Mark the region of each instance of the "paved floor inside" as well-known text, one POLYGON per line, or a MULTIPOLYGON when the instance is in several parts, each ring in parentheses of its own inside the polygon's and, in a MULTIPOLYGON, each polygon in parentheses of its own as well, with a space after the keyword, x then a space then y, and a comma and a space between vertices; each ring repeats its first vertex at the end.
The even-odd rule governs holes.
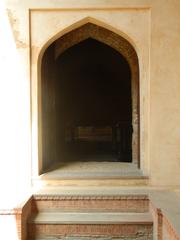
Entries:
POLYGON ((136 164, 130 163, 120 162, 116 162, 116 161, 112 162, 106 161, 106 160, 107 154, 103 159, 102 155, 102 161, 96 161, 92 158, 91 157, 91 161, 86 159, 86 161, 77 161, 71 160, 59 163, 50 170, 45 173, 41 175, 41 178, 51 179, 55 178, 68 177, 108 177, 108 178, 113 177, 143 177, 143 175, 142 171, 138 168, 136 164))

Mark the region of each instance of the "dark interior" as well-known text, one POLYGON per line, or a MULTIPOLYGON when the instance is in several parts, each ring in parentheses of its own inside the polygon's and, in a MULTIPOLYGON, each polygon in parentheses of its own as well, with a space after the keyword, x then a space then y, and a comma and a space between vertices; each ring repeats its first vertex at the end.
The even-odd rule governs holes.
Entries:
POLYGON ((43 161, 47 166, 51 161, 55 162, 72 160, 71 161, 79 160, 84 161, 113 161, 132 162, 132 111, 131 88, 131 73, 129 65, 125 58, 118 52, 114 49, 96 40, 90 38, 71 47, 60 55, 56 60, 54 56, 54 48, 53 44, 47 49, 44 55, 42 65, 42 119, 43 131, 42 135, 43 149, 43 161))

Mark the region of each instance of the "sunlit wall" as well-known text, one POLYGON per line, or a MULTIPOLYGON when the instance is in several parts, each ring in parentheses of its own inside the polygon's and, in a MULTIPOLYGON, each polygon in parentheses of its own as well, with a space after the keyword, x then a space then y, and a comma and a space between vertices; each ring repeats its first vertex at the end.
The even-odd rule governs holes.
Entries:
MULTIPOLYGON (((21 48, 18 48, 10 21, 5 4, 0 0, 0 184, 1 194, 0 203, 1 207, 4 205, 9 206, 14 205, 28 193, 30 185, 30 108, 30 99, 29 80, 22 64, 24 64, 20 55, 21 48)), ((23 50, 28 52, 28 48, 23 50)))

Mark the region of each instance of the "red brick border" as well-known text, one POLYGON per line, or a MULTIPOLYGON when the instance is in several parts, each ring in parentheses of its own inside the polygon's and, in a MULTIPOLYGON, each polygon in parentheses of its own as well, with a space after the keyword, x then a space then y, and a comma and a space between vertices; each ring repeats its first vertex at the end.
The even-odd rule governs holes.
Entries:
POLYGON ((35 195, 33 199, 33 207, 34 211, 39 211, 45 209, 53 209, 58 208, 66 210, 72 209, 79 210, 77 209, 85 210, 89 209, 94 210, 113 211, 117 211, 126 212, 124 211, 133 212, 147 212, 149 208, 149 201, 147 196, 146 195, 136 196, 102 196, 59 196, 53 195, 55 196, 39 195, 35 195))
POLYGON ((122 225, 114 224, 105 225, 100 224, 94 225, 96 224, 70 224, 66 225, 66 224, 57 225, 53 224, 54 225, 40 224, 36 225, 34 224, 30 224, 29 228, 29 232, 30 236, 46 234, 45 235, 56 235, 60 236, 73 235, 83 236, 84 235, 91 236, 96 235, 101 236, 105 235, 106 236, 138 236, 138 234, 144 234, 142 233, 149 235, 152 233, 152 224, 145 224, 147 225, 139 224, 122 225))

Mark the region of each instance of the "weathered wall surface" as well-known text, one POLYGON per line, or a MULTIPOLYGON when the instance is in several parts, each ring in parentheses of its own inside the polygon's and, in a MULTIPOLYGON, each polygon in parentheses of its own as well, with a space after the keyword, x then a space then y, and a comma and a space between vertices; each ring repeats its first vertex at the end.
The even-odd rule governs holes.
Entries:
POLYGON ((19 182, 22 186, 22 179, 27 179, 27 184, 30 174, 30 158, 31 154, 30 143, 30 90, 32 86, 32 119, 33 157, 34 161, 32 168, 36 174, 37 170, 37 146, 37 70, 38 55, 46 42, 53 41, 57 37, 79 24, 78 22, 88 18, 103 24, 111 30, 115 31, 129 40, 136 49, 140 63, 140 96, 141 118, 141 166, 145 174, 149 174, 152 185, 176 186, 180 184, 180 152, 179 148, 180 138, 180 129, 179 125, 180 119, 180 83, 179 79, 180 73, 179 61, 180 55, 180 0, 137 0, 131 1, 123 0, 115 1, 95 0, 87 1, 81 0, 77 1, 71 0, 67 1, 47 0, 42 1, 28 0, 5 0, 2 4, 1 11, 0 36, 0 63, 2 68, 0 72, 1 86, 0 102, 1 108, 1 128, 0 142, 4 145, 0 150, 1 159, 5 162, 2 168, 7 172, 11 163, 17 170, 12 172, 12 179, 18 176, 19 182), (32 79, 34 85, 30 85, 32 79), (30 55, 30 45, 32 46, 30 55))
MULTIPOLYGON (((149 81, 149 55, 150 43, 149 36, 150 28, 149 30, 150 13, 149 9, 143 9, 141 8, 137 10, 133 9, 114 9, 110 8, 106 9, 99 7, 98 9, 88 10, 80 10, 76 8, 72 9, 40 9, 33 9, 30 11, 31 33, 31 64, 31 71, 32 91, 34 95, 32 103, 32 117, 36 127, 37 125, 37 113, 38 109, 37 104, 38 98, 41 94, 41 89, 39 84, 41 81, 40 74, 37 78, 37 72, 40 73, 40 69, 41 58, 48 45, 66 33, 89 22, 96 24, 115 32, 121 35, 129 40, 137 51, 139 59, 140 64, 140 83, 141 87, 140 89, 141 129, 140 133, 141 137, 141 166, 144 172, 147 174, 149 165, 148 146, 149 139, 145 139, 145 135, 147 135, 148 125, 148 115, 149 111, 148 102, 150 101, 149 96, 149 89, 148 85, 149 81), (42 28, 45 24, 49 28, 42 28), (39 29, 42 29, 41 34, 39 34, 39 29), (40 89, 36 89, 38 85, 40 89)), ((122 52, 127 59, 132 69, 132 81, 133 89, 137 87, 136 66, 134 63, 134 57, 128 57, 132 54, 130 48, 128 49, 124 44, 124 50, 122 46, 122 51, 116 47, 114 48, 118 51, 122 52)), ((134 108, 133 109, 134 135, 137 136, 137 117, 137 109, 135 101, 133 101, 134 108)), ((33 127, 33 149, 36 149, 37 142, 34 136, 36 136, 36 129, 33 127)), ((106 39, 105 43, 113 46, 117 46, 113 42, 117 43, 117 40, 112 34, 110 38, 113 43, 109 43, 106 39)), ((33 153, 34 166, 36 166, 37 161, 36 152, 33 153)), ((97 34, 99 42, 103 36, 97 34)), ((137 158, 135 155, 133 159, 137 162, 137 158)), ((136 95, 138 91, 134 90, 135 94, 136 95)), ((136 96, 133 96, 133 100, 135 100, 136 96)), ((123 47, 123 40, 121 44, 123 47)), ((136 143, 135 150, 137 147, 136 143)))

